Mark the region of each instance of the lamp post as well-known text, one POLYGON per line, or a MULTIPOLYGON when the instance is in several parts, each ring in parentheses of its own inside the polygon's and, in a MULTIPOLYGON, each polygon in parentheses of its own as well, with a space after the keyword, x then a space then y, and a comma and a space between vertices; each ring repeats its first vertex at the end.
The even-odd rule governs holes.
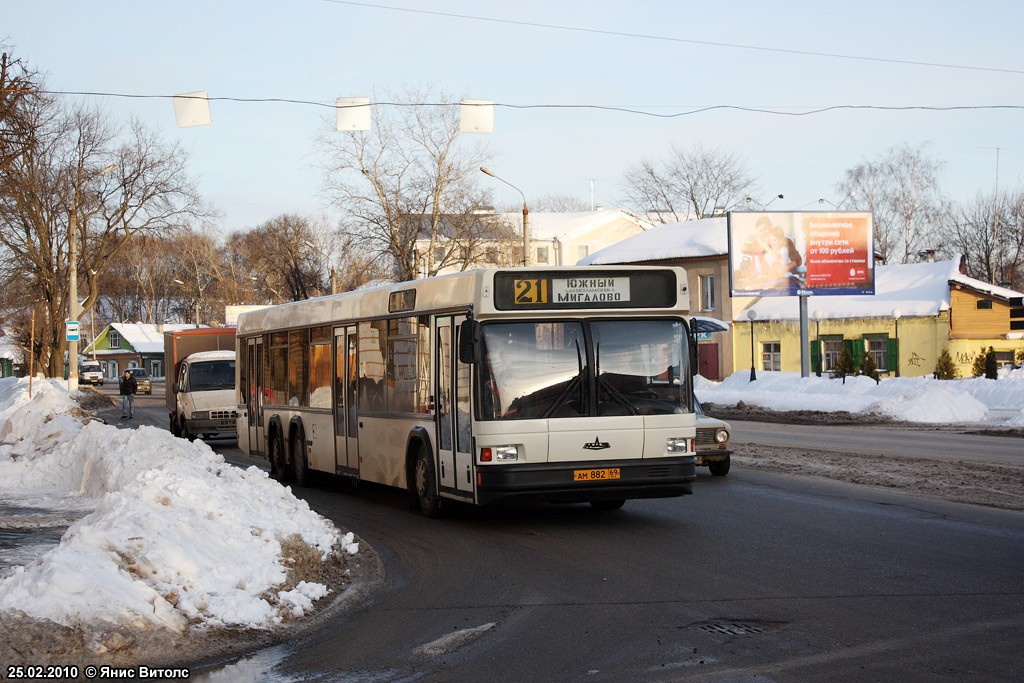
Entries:
POLYGON ((750 322, 751 354, 751 367, 749 381, 751 382, 756 381, 755 358, 754 329, 754 322, 757 316, 755 311, 752 309, 748 311, 747 316, 750 322))
POLYGON ((843 199, 838 205, 831 201, 823 198, 818 199, 819 204, 829 203, 838 210, 839 210, 846 201, 852 197, 856 196, 856 191, 850 191, 843 199))
MULTIPOLYGON (((194 320, 195 327, 199 329, 200 298, 199 295, 194 300, 195 319, 194 320)), ((178 279, 174 279, 173 282, 186 287, 186 283, 178 279)), ((201 288, 200 291, 200 296, 201 294, 201 288)))
POLYGON ((271 291, 278 302, 283 299, 282 298, 279 291, 275 288, 269 284, 269 282, 265 279, 261 279, 257 277, 249 275, 249 279, 255 282, 259 283, 271 291))
POLYGON ((901 315, 900 309, 894 309, 892 313, 895 323, 895 367, 894 376, 898 378, 900 375, 899 348, 898 327, 898 322, 901 315))
POLYGON ((748 204, 754 203, 761 207, 762 210, 766 209, 769 205, 778 199, 783 199, 784 195, 780 193, 774 197, 765 204, 763 204, 756 200, 751 197, 746 197, 744 201, 748 204))
POLYGON ((816 322, 816 338, 815 342, 818 350, 818 363, 815 376, 820 377, 823 364, 823 349, 820 343, 820 322, 823 316, 821 309, 814 311, 814 315, 816 322))
MULTIPOLYGON (((77 197, 82 180, 81 173, 81 167, 79 167, 73 192, 69 223, 69 321, 77 323, 79 319, 79 308, 77 286, 77 197)), ((77 358, 78 354, 78 339, 68 340, 68 388, 69 394, 77 393, 79 383, 77 358)), ((115 169, 117 165, 111 164, 99 172, 98 176, 103 176, 115 169)))
POLYGON ((521 189, 495 174, 484 166, 479 169, 487 175, 496 179, 508 185, 520 193, 523 199, 523 208, 522 212, 523 228, 523 266, 530 266, 530 246, 528 216, 528 210, 525 195, 521 189))
POLYGON ((304 240, 305 245, 318 252, 327 259, 330 266, 330 282, 331 294, 337 294, 337 278, 335 266, 333 261, 329 255, 310 241, 304 240))

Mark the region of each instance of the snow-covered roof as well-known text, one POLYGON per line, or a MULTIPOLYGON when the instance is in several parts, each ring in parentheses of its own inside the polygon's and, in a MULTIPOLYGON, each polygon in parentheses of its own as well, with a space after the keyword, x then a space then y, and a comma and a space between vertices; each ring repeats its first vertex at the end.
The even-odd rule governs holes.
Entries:
POLYGON ((725 217, 715 217, 698 220, 664 224, 628 238, 593 253, 579 261, 577 265, 604 265, 629 263, 678 258, 688 258, 724 255, 728 253, 727 221, 725 217))
POLYGON ((1016 297, 1020 297, 1021 293, 1008 288, 995 285, 961 274, 959 270, 950 277, 951 282, 962 285, 1004 300, 1016 297))
MULTIPOLYGON (((645 229, 653 229, 655 225, 645 218, 621 209, 607 209, 607 210, 567 213, 549 212, 529 212, 529 224, 531 238, 549 240, 556 237, 562 240, 573 240, 591 231, 618 220, 626 220, 645 229)), ((508 213, 504 215, 508 222, 515 224, 521 220, 521 214, 508 213)))
POLYGON ((236 357, 236 352, 232 350, 217 350, 213 351, 204 351, 195 353, 188 356, 189 362, 225 360, 234 360, 236 357))
POLYGON ((110 327, 116 330, 131 346, 137 353, 159 353, 164 351, 164 333, 191 329, 195 329, 196 325, 184 324, 166 324, 159 326, 155 324, 139 323, 111 323, 110 327))
POLYGON ((8 335, 0 336, 0 358, 9 359, 17 364, 23 363, 23 349, 8 335))
POLYGON ((696 332, 720 332, 729 330, 728 323, 718 319, 706 316, 694 315, 689 319, 696 321, 696 332))
MULTIPOLYGON (((808 298, 808 317, 814 321, 821 312, 821 319, 880 318, 894 318, 896 310, 901 317, 930 317, 950 308, 950 283, 961 284, 1001 298, 1010 298, 1021 294, 1005 288, 993 286, 960 273, 959 269, 961 256, 949 260, 911 264, 880 265, 875 268, 875 294, 842 296, 813 295, 808 298)), ((734 320, 747 322, 747 310, 754 309, 757 320, 799 320, 799 304, 796 297, 766 297, 755 301, 734 315, 734 320)))

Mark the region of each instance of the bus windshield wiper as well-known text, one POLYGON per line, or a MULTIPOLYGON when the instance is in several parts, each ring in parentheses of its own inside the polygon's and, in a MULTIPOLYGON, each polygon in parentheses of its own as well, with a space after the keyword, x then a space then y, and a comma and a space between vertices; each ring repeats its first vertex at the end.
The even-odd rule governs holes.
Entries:
POLYGON ((639 411, 634 407, 628 397, 623 394, 612 384, 602 376, 600 369, 600 344, 598 343, 595 350, 596 360, 595 374, 598 386, 598 399, 600 403, 600 392, 602 388, 616 402, 622 405, 633 415, 638 415, 639 411))
POLYGON ((583 365, 578 338, 575 342, 578 366, 578 374, 568 382, 551 406, 543 415, 542 418, 547 418, 555 414, 572 395, 581 382, 583 375, 583 365))

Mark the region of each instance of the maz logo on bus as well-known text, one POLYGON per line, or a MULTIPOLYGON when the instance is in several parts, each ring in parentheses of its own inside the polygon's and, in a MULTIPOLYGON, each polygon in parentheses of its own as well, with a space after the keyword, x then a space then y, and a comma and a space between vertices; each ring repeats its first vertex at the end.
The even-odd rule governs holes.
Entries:
POLYGON ((610 448, 610 444, 608 442, 604 442, 600 441, 599 437, 595 435, 595 440, 592 442, 584 444, 583 448, 589 450, 602 450, 610 448))

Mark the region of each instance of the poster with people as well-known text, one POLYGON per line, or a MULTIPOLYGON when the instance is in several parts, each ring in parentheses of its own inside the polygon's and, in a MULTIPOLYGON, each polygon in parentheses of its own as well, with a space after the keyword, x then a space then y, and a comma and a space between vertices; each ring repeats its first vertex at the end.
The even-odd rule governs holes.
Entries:
POLYGON ((870 212, 730 212, 728 216, 730 287, 731 296, 777 296, 821 294, 874 294, 873 220, 870 212))

